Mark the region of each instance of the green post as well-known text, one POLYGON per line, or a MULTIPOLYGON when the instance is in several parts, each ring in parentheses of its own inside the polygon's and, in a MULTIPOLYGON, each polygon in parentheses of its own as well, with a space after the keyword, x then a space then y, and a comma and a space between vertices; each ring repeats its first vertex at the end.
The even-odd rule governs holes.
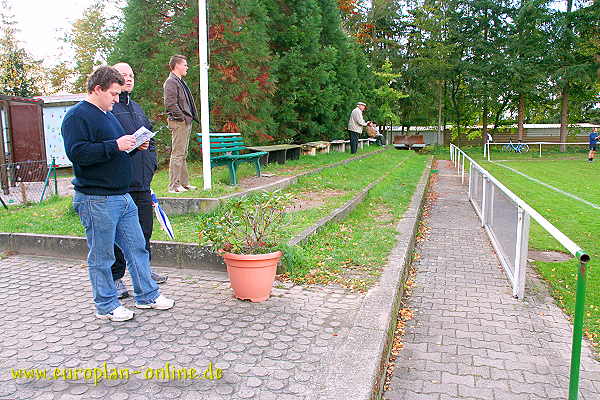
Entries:
POLYGON ((55 195, 58 195, 57 180, 57 173, 56 168, 55 157, 53 157, 52 160, 52 166, 54 174, 53 173, 54 179, 55 195))
POLYGON ((578 273, 576 293, 576 298, 575 313, 573 333, 570 376, 569 391, 569 400, 577 400, 578 396, 580 366, 581 350, 583 330, 584 309, 586 286, 586 270, 587 264, 584 257, 580 257, 581 261, 578 273))

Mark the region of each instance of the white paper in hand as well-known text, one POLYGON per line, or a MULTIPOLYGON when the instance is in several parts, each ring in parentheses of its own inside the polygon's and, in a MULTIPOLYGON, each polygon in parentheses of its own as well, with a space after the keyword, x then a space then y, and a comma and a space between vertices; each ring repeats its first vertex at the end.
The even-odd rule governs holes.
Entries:
POLYGON ((136 132, 132 133, 136 140, 136 143, 133 149, 127 150, 125 151, 128 153, 142 145, 143 143, 147 142, 151 138, 155 136, 155 133, 142 126, 136 132))

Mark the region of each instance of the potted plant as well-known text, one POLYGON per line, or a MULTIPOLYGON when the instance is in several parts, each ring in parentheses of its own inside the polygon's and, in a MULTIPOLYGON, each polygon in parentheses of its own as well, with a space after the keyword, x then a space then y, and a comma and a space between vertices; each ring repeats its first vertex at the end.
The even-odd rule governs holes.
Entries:
POLYGON ((200 217, 200 230, 199 235, 201 244, 208 245, 222 256, 226 265, 230 281, 235 297, 258 302, 267 300, 270 295, 278 264, 282 256, 278 242, 277 233, 285 220, 285 207, 290 201, 290 196, 279 192, 259 192, 230 200, 210 215, 204 215, 200 217))

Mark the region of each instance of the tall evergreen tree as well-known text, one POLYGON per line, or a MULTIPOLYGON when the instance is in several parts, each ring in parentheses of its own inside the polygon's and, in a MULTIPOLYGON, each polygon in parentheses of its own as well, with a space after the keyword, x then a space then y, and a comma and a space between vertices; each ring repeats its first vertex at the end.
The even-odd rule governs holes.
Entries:
MULTIPOLYGON (((195 53, 187 54, 177 46, 181 32, 176 32, 173 24, 185 14, 186 6, 171 0, 128 0, 123 12, 123 26, 117 37, 113 51, 109 58, 109 63, 126 62, 131 65, 136 75, 136 99, 153 119, 167 120, 164 114, 162 85, 168 73, 168 60, 171 55, 176 54, 194 55, 195 53)), ((190 65, 194 66, 194 62, 190 59, 190 65)), ((192 67, 188 75, 192 74, 192 67)))
POLYGON ((269 49, 267 31, 268 20, 266 10, 258 0, 217 0, 210 3, 212 17, 209 30, 211 77, 210 81, 211 117, 214 126, 219 130, 233 132, 241 132, 252 142, 258 143, 276 141, 276 131, 273 119, 274 109, 272 101, 275 90, 272 66, 274 60, 269 49))
POLYGON ((332 15, 322 8, 319 0, 303 0, 284 4, 275 0, 269 0, 269 14, 272 19, 270 27, 271 47, 278 60, 276 72, 277 76, 277 90, 275 100, 276 111, 275 118, 278 123, 282 141, 303 141, 328 138, 343 128, 335 121, 341 121, 339 105, 344 103, 336 62, 349 54, 340 54, 333 43, 335 39, 332 15))
MULTIPOLYGON (((272 67, 274 61, 268 45, 267 29, 268 17, 260 0, 217 0, 208 2, 209 28, 207 39, 209 46, 209 94, 211 131, 239 131, 252 143, 272 141, 277 132, 273 119, 272 99, 274 90, 272 67)), ((172 54, 183 54, 188 58, 189 70, 185 79, 199 103, 198 28, 198 3, 193 0, 178 1, 170 0, 129 0, 124 12, 124 26, 118 38, 115 49, 110 58, 112 62, 124 61, 131 64, 137 74, 136 95, 149 110, 154 117, 165 118, 162 97, 162 84, 168 73, 167 62, 172 54)))

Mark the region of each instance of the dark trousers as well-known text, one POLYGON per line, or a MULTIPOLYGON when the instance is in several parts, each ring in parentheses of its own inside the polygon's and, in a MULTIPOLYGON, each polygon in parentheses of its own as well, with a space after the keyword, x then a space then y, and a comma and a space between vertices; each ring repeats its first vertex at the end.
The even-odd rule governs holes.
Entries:
MULTIPOLYGON (((138 191, 129 193, 134 201, 138 209, 138 215, 139 221, 146 243, 146 249, 148 250, 151 260, 150 243, 150 239, 153 229, 153 209, 150 191, 138 191)), ((126 262, 123 253, 119 247, 115 245, 114 248, 115 262, 111 268, 113 278, 115 281, 124 277, 126 266, 126 262)))
POLYGON ((358 133, 350 130, 348 130, 350 137, 350 139, 351 153, 354 154, 357 152, 358 144, 358 133))

